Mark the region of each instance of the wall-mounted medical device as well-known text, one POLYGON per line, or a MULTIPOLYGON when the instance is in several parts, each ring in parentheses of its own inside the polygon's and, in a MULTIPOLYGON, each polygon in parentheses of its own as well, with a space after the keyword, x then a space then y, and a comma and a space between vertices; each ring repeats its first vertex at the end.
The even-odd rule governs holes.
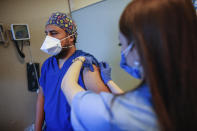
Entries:
POLYGON ((13 38, 15 41, 24 40, 29 40, 30 39, 30 35, 28 25, 26 24, 11 24, 11 30, 13 38))
POLYGON ((27 24, 11 24, 11 31, 13 40, 15 44, 17 50, 19 54, 22 58, 25 58, 25 53, 24 55, 22 48, 23 50, 23 47, 24 41, 29 43, 30 45, 30 36, 29 29, 27 24), (20 45, 21 45, 21 49, 20 50, 20 45), (19 44, 20 42, 21 44, 19 44))

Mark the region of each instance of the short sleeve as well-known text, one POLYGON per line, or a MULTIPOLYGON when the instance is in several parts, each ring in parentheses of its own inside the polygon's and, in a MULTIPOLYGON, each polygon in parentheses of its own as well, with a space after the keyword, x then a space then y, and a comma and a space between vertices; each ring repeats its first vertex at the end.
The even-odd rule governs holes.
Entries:
POLYGON ((41 75, 39 79, 39 83, 40 85, 43 89, 44 90, 46 79, 46 71, 45 67, 46 69, 45 64, 46 66, 45 62, 42 66, 41 71, 41 75))
POLYGON ((97 94, 90 91, 85 91, 77 94, 74 98, 72 102, 71 109, 71 118, 72 124, 75 130, 84 131, 88 131, 92 130, 97 131, 110 130, 110 126, 109 122, 111 118, 110 114, 109 105, 113 97, 113 95, 108 93, 103 93, 106 95, 97 94))

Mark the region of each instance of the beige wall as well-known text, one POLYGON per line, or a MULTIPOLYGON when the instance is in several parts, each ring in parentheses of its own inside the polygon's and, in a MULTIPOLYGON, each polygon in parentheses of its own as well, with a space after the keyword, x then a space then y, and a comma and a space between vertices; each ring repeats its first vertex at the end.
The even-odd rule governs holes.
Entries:
MULTIPOLYGON (((27 89, 26 64, 26 62, 29 62, 30 60, 27 46, 24 47, 24 52, 26 56, 24 61, 21 60, 17 53, 13 42, 9 42, 9 46, 6 48, 0 43, 0 55, 1 59, 0 66, 0 131, 22 131, 26 127, 33 123, 35 118, 35 110, 36 98, 37 94, 33 92, 29 92, 27 89)), ((45 60, 48 56, 40 51, 39 49, 45 37, 44 32, 44 26, 50 14, 55 11, 68 12, 67 0, 0 0, 0 6, 1 4, 0 13, 0 23, 4 23, 7 29, 10 29, 10 24, 14 23, 17 24, 29 24, 30 31, 31 37, 31 47, 33 56, 35 61, 41 63, 45 60)))

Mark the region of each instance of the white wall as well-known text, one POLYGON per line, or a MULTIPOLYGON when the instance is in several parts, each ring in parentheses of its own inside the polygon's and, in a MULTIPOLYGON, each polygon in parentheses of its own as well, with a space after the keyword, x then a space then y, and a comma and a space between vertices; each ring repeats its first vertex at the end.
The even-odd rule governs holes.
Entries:
POLYGON ((107 1, 100 2, 96 4, 89 6, 73 12, 72 13, 73 18, 78 26, 78 41, 77 45, 78 49, 81 49, 90 53, 97 57, 99 61, 107 61, 112 67, 112 79, 124 90, 128 90, 132 87, 135 87, 138 83, 140 81, 136 81, 136 79, 132 78, 120 68, 119 64, 120 60, 120 48, 118 45, 119 42, 118 37, 119 27, 118 29, 119 18, 122 12, 125 7, 131 0, 105 0, 107 1))
POLYGON ((98 2, 102 1, 104 0, 70 0, 71 8, 72 11, 77 10, 79 9, 87 6, 98 2))

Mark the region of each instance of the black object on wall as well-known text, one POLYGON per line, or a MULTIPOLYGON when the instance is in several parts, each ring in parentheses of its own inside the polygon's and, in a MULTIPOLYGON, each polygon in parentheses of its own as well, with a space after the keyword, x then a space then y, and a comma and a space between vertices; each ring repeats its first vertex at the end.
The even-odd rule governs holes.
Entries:
POLYGON ((15 45, 16 48, 18 52, 22 59, 23 58, 24 59, 25 58, 25 54, 22 52, 23 46, 23 41, 22 44, 22 49, 19 48, 19 46, 18 41, 14 41, 15 45))
POLYGON ((34 92, 35 90, 36 92, 39 87, 39 85, 37 77, 39 78, 40 76, 40 68, 39 63, 27 63, 27 74, 28 86, 28 90, 34 92), (37 76, 36 74, 37 72, 37 76))

